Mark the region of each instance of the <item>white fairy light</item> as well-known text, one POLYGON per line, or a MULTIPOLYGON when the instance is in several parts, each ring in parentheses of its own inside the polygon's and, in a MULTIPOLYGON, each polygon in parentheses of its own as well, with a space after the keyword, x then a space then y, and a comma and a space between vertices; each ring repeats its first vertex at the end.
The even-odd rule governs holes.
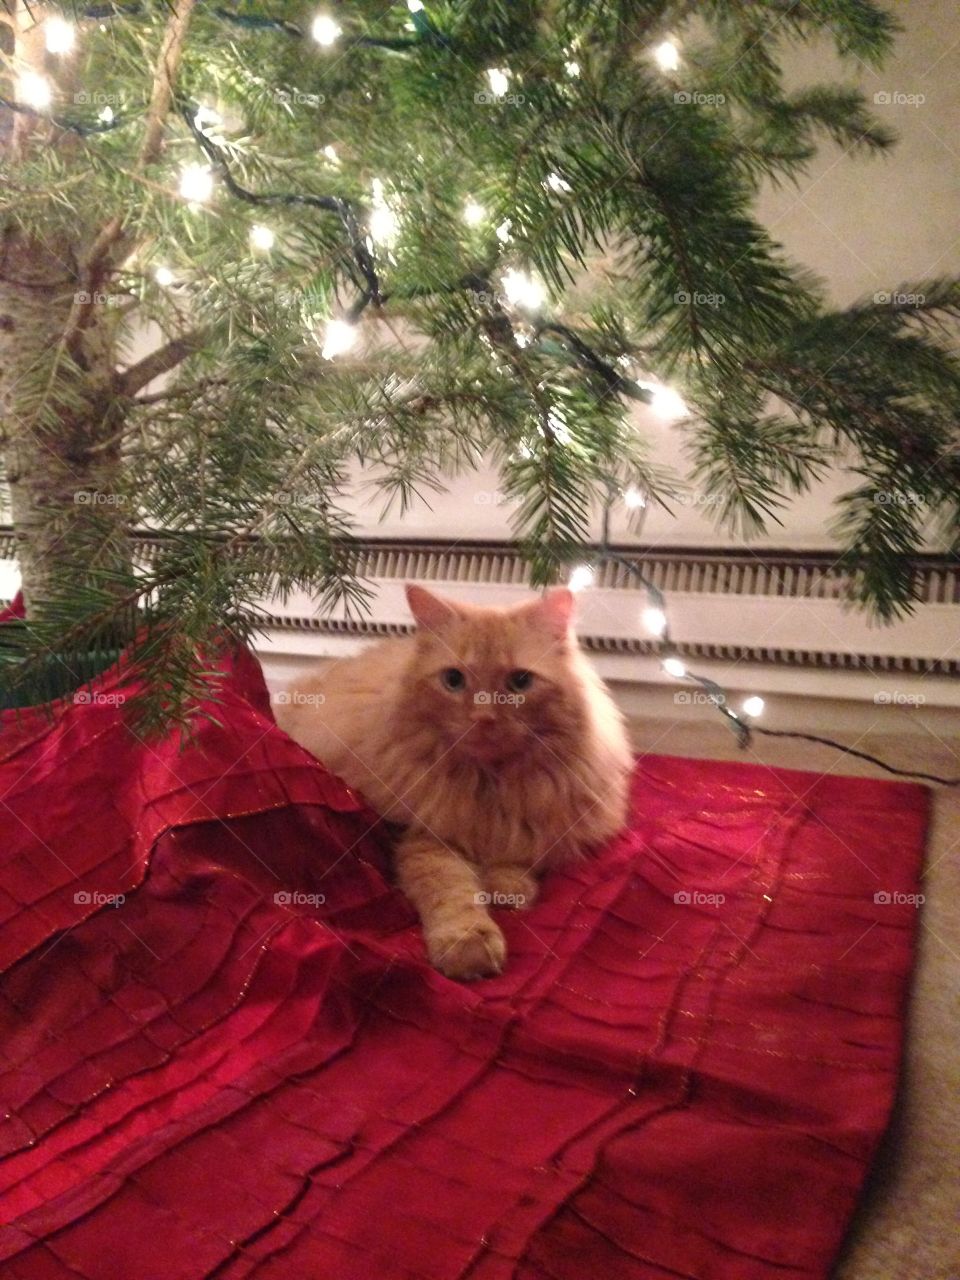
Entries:
POLYGON ((108 124, 112 123, 114 119, 114 110, 107 104, 98 114, 98 120, 103 123, 108 124))
POLYGON ((639 382, 640 387, 651 393, 650 407, 658 417, 668 420, 676 419, 686 416, 689 410, 681 396, 672 388, 663 384, 651 382, 639 382))
POLYGON ((642 618, 644 626, 652 634, 659 637, 665 633, 667 625, 666 613, 658 607, 651 606, 643 610, 642 618))
POLYGON ((531 310, 537 310, 543 306, 547 296, 545 287, 539 280, 521 271, 510 269, 501 277, 506 298, 512 305, 531 310))
POLYGON ((627 508, 633 510, 645 508, 647 504, 647 499, 646 494, 635 486, 631 486, 624 492, 624 501, 627 508))
POLYGON ((368 222, 368 229, 373 240, 382 245, 389 245, 396 237, 399 224, 397 215, 387 202, 382 180, 374 178, 372 182, 373 206, 368 222))
POLYGON ((506 95, 509 89, 510 77, 510 73, 508 70, 499 68, 490 68, 486 73, 491 92, 498 97, 506 95))
POLYGON ((573 60, 564 63, 566 74, 572 78, 580 77, 581 72, 581 68, 579 63, 573 60))
POLYGON ((342 33, 342 29, 329 14, 318 14, 314 18, 310 28, 312 37, 321 47, 331 47, 342 33))
POLYGON ((260 252, 269 252, 275 244, 275 234, 271 228, 262 224, 255 224, 250 228, 249 237, 251 247, 260 252))
POLYGON ((194 204, 202 204, 209 200, 213 194, 214 186, 213 174, 209 167, 198 163, 186 165, 181 171, 179 183, 179 194, 186 200, 194 204))
POLYGON ((334 146, 328 145, 322 148, 321 153, 332 165, 339 166, 340 162, 340 158, 334 146))
POLYGON ((44 35, 46 48, 49 53, 56 55, 67 54, 73 50, 75 43, 76 33, 74 25, 58 14, 47 18, 44 23, 44 35))
POLYGON ((686 676, 687 670, 683 662, 675 657, 669 657, 664 659, 662 664, 663 668, 668 674, 677 678, 682 678, 686 676))
POLYGON ((321 352, 324 359, 331 360, 353 348, 357 340, 357 326, 346 321, 338 319, 332 319, 327 324, 324 331, 321 352))
POLYGON ((568 586, 571 591, 578 592, 587 588, 593 585, 595 577, 594 570, 588 565, 582 564, 574 567, 568 580, 568 586))
POLYGON ((407 0, 407 4, 408 10, 412 13, 417 13, 422 11, 424 7, 422 0, 407 0))
POLYGON ((557 193, 562 194, 569 193, 572 189, 571 185, 558 174, 553 172, 548 175, 543 184, 544 187, 557 193))
POLYGON ((45 77, 33 71, 25 70, 17 77, 17 99, 35 110, 42 111, 51 105, 53 97, 53 91, 50 81, 45 77))
POLYGON ((486 215, 486 211, 483 206, 473 200, 468 200, 464 207, 463 214, 464 221, 470 226, 478 226, 484 219, 486 215))
POLYGON ((763 698, 757 695, 753 695, 745 699, 742 705, 742 711, 747 715, 751 717, 759 717, 763 712, 765 707, 765 703, 763 698))
POLYGON ((674 71, 678 69, 680 64, 679 50, 676 44, 670 40, 665 40, 654 49, 654 58, 662 71, 674 71))
POLYGON ((497 226, 495 234, 500 243, 505 243, 510 239, 511 233, 512 223, 511 219, 507 219, 497 226))
POLYGON ((173 273, 166 265, 160 265, 155 268, 154 275, 157 284, 165 288, 173 285, 175 278, 173 273))

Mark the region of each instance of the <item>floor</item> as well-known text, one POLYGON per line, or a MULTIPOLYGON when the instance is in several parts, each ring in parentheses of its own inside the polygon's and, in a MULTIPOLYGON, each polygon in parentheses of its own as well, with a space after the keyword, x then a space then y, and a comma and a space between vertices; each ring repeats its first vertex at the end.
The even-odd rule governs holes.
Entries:
MULTIPOLYGON (((960 1042, 958 1038, 960 983, 960 788, 938 788, 926 866, 919 965, 916 973, 900 1099, 892 1125, 880 1153, 860 1210, 833 1280, 960 1280, 960 1042)), ((637 749, 673 755, 754 761, 816 772, 887 776, 873 766, 817 744, 758 738, 744 755, 720 718, 666 715, 661 701, 653 718, 631 715, 631 730, 637 749)), ((842 708, 822 707, 800 728, 844 740, 901 767, 954 776, 960 774, 960 715, 901 716, 893 707, 877 724, 876 707, 867 721, 859 724, 855 715, 845 719, 842 708)))

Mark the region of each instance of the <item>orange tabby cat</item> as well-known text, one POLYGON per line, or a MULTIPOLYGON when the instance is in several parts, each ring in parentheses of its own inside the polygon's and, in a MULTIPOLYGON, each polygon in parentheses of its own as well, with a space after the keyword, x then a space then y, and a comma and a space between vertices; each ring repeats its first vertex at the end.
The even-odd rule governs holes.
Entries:
POLYGON ((529 603, 503 609, 455 603, 410 584, 405 593, 419 630, 412 637, 385 641, 297 683, 276 715, 281 727, 369 800, 378 813, 407 827, 395 850, 399 883, 418 911, 432 964, 450 977, 464 980, 500 972, 507 955, 503 936, 486 905, 526 906, 537 895, 536 875, 614 834, 624 825, 632 757, 620 713, 579 647, 571 627, 573 597, 567 588, 554 588, 529 603))

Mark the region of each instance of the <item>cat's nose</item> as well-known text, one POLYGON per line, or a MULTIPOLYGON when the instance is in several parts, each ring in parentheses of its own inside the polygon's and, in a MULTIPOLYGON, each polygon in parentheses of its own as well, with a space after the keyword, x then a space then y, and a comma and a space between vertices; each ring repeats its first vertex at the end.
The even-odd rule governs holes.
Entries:
POLYGON ((483 724, 491 723, 497 719, 495 710, 491 706, 482 704, 476 704, 472 709, 470 713, 470 718, 474 723, 483 724))

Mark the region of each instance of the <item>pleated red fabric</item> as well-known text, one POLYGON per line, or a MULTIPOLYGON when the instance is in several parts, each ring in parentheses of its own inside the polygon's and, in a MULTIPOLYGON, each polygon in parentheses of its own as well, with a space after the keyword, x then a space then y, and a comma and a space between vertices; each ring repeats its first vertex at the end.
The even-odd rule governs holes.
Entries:
POLYGON ((542 899, 527 913, 498 913, 511 949, 507 971, 497 979, 459 986, 428 968, 414 913, 389 881, 389 834, 356 796, 274 726, 258 665, 243 652, 227 663, 219 701, 191 744, 139 741, 122 725, 124 691, 114 671, 48 718, 5 713, 0 734, 0 1274, 6 1280, 240 1280, 585 1280, 765 1280, 827 1276, 893 1102, 918 915, 914 902, 927 822, 928 792, 917 786, 646 755, 637 762, 630 830, 595 856, 545 881, 542 899))

